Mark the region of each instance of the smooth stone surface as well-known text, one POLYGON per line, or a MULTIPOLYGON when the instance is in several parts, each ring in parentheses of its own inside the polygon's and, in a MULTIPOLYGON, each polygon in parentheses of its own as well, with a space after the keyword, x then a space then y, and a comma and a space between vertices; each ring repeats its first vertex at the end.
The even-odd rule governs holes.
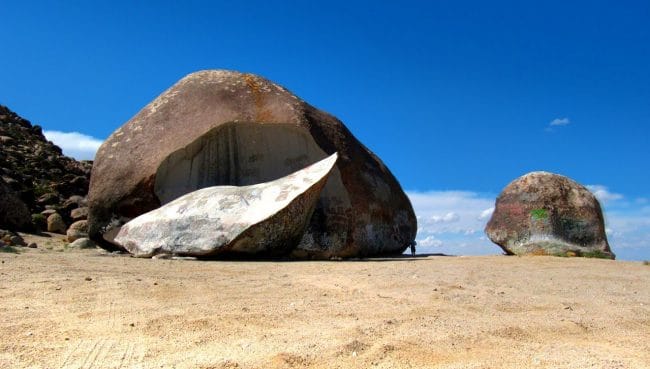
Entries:
POLYGON ((114 240, 135 256, 150 257, 160 253, 184 256, 212 256, 220 254, 241 254, 261 256, 286 255, 297 246, 309 222, 321 192, 337 160, 335 154, 325 159, 279 180, 248 186, 220 186, 204 188, 182 196, 160 208, 139 216, 123 226, 114 240))
POLYGON ((580 256, 610 258, 615 257, 608 244, 601 207, 597 199, 587 188, 564 176, 546 172, 532 172, 521 177, 510 183, 497 198, 495 210, 486 227, 486 233, 491 240, 498 245, 508 254, 524 255, 528 254, 537 255, 580 256))

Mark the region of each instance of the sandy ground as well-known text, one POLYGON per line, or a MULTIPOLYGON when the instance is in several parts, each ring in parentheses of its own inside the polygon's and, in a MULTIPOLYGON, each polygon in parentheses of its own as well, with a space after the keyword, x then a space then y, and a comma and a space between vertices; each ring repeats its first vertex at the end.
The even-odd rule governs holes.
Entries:
POLYGON ((576 258, 490 256, 486 257, 429 257, 380 260, 330 262, 259 262, 168 260, 152 260, 110 255, 96 250, 64 250, 59 239, 39 240, 39 249, 20 249, 20 254, 0 253, 0 368, 437 368, 650 368, 650 267, 640 263, 576 258))

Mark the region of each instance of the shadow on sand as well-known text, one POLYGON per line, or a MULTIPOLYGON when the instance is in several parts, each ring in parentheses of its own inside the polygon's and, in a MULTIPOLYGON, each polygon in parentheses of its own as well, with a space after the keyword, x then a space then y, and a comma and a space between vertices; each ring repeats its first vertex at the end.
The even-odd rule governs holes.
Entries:
MULTIPOLYGON (((283 257, 273 256, 259 256, 251 257, 250 255, 238 254, 227 254, 199 257, 194 256, 174 255, 166 254, 156 255, 151 259, 176 260, 189 260, 204 261, 208 262, 213 261, 255 262, 384 262, 407 261, 420 261, 425 260, 430 257, 457 257, 457 255, 450 255, 442 253, 420 253, 413 256, 409 254, 404 254, 390 255, 375 257, 354 257, 350 258, 334 257, 327 259, 292 258, 284 256, 283 257)), ((97 256, 134 257, 125 251, 100 251, 97 256)))

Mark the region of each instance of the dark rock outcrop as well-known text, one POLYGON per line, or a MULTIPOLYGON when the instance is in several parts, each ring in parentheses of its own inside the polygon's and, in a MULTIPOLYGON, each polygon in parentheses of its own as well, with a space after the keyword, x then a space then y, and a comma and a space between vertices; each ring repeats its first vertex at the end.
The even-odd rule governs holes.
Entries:
MULTIPOLYGON (((40 126, 32 124, 4 106, 0 105, 0 188, 0 207, 8 201, 7 192, 2 188, 6 185, 27 209, 30 219, 28 228, 23 225, 14 224, 0 225, 9 229, 34 230, 43 226, 41 217, 35 216, 34 221, 38 224, 32 224, 31 214, 37 215, 46 209, 56 209, 69 224, 70 211, 78 206, 64 206, 65 201, 72 196, 83 197, 87 194, 92 163, 88 161, 80 162, 63 155, 61 149, 45 138, 40 126)), ((14 215, 21 213, 20 218, 24 219, 23 205, 11 201, 16 205, 13 211, 14 215)))
POLYGON ((16 193, 9 188, 4 182, 0 181, 0 227, 6 229, 26 231, 33 228, 31 216, 26 204, 18 197, 16 193))
POLYGON ((188 75, 145 107, 132 119, 114 132, 100 148, 95 159, 90 187, 88 216, 90 237, 109 249, 118 247, 111 242, 124 222, 198 189, 221 185, 245 186, 275 180, 338 152, 339 160, 323 191, 304 237, 291 255, 298 257, 362 256, 401 253, 415 237, 417 225, 415 215, 409 200, 389 170, 376 156, 360 143, 338 119, 309 105, 282 87, 258 76, 229 71, 203 71, 188 75))
POLYGON ((540 255, 575 256, 614 258, 607 240, 601 207, 597 199, 587 188, 564 176, 545 172, 532 172, 521 177, 510 183, 497 198, 495 210, 486 227, 486 232, 489 238, 509 254, 523 255, 527 254, 540 255))

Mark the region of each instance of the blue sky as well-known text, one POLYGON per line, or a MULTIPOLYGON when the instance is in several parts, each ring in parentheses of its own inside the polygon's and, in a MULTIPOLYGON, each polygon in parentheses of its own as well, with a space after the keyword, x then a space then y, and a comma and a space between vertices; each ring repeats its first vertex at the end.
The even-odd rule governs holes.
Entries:
POLYGON ((410 194, 420 220, 419 242, 426 251, 460 254, 497 253, 501 250, 483 238, 482 227, 496 195, 513 179, 535 169, 561 173, 593 188, 604 203, 612 248, 622 259, 650 259, 650 127, 650 1, 430 1, 401 1, 398 5, 374 1, 136 2, 58 2, 2 1, 0 76, 0 102, 48 130, 49 137, 77 158, 85 155, 156 96, 186 74, 203 69, 231 69, 259 74, 284 86, 307 101, 341 118, 357 137, 382 158, 410 194))

